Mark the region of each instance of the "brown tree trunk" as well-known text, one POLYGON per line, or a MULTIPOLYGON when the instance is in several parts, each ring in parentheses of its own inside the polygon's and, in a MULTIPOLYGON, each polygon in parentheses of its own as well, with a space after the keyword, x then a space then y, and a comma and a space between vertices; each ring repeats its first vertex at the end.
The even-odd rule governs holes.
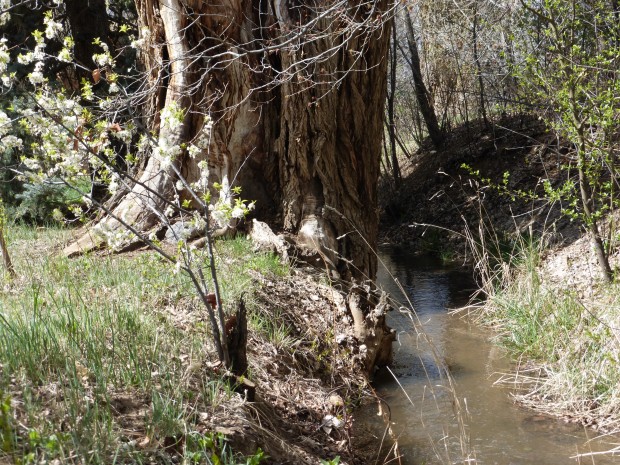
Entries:
POLYGON ((485 127, 489 128, 489 123, 487 115, 486 106, 485 87, 482 72, 482 66, 480 60, 478 48, 479 43, 478 36, 478 26, 479 22, 478 5, 476 1, 474 8, 472 30, 472 40, 474 61, 476 66, 476 70, 479 89, 479 110, 483 120, 485 127))
POLYGON ((8 248, 5 241, 4 234, 3 226, 0 222, 0 254, 2 257, 3 266, 11 278, 15 278, 16 274, 15 270, 9 255, 8 248))
MULTIPOLYGON (((343 277, 373 278, 376 270, 375 246, 378 226, 376 181, 379 174, 389 32, 385 0, 349 6, 350 11, 319 12, 289 5, 286 0, 275 1, 273 7, 264 1, 136 0, 139 22, 151 31, 142 61, 152 90, 146 117, 151 130, 159 130, 157 112, 172 101, 187 111, 183 126, 173 134, 159 131, 158 139, 191 144, 199 135, 207 113, 214 122, 209 144, 195 160, 184 154, 176 160, 175 166, 190 183, 198 178, 198 161, 208 160, 210 181, 234 183, 243 187, 243 198, 257 200, 257 214, 279 218, 281 228, 297 236, 299 244, 316 252, 329 268, 343 277), (362 25, 356 28, 346 27, 347 22, 362 25)), ((164 207, 155 192, 171 198, 175 179, 174 168, 163 168, 157 156, 151 156, 139 181, 113 213, 143 232, 159 223, 156 212, 164 207)), ((65 252, 74 253, 101 245, 101 239, 91 235, 84 237, 65 252)), ((107 228, 120 228, 116 220, 109 218, 102 220, 107 228)))
POLYGON ((416 97, 419 107, 430 137, 435 147, 440 148, 446 138, 439 126, 437 118, 434 109, 431 104, 428 91, 424 82, 422 74, 419 53, 412 20, 409 13, 405 11, 404 16, 407 33, 407 41, 410 54, 409 61, 413 77, 416 97))
POLYGON ((102 53, 103 49, 94 43, 97 38, 103 43, 107 43, 107 36, 109 28, 105 0, 65 0, 67 17, 69 21, 73 38, 75 42, 74 49, 73 47, 76 62, 86 69, 78 69, 78 77, 85 77, 90 76, 91 71, 98 67, 93 61, 93 54, 98 53, 102 53))
POLYGON ((396 28, 393 19, 392 28, 391 46, 390 50, 389 73, 390 80, 387 102, 388 131, 390 146, 392 171, 395 185, 398 186, 401 181, 401 174, 396 149, 396 132, 395 109, 396 85, 397 57, 398 44, 397 43, 396 28))

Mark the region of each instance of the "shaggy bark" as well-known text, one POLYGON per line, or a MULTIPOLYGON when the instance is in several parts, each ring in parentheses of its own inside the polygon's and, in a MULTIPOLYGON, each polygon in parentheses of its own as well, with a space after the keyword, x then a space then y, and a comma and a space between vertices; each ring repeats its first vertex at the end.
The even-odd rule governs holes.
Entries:
MULTIPOLYGON (((166 103, 175 102, 186 110, 186 118, 179 132, 158 135, 180 143, 192 142, 199 134, 207 113, 214 121, 209 148, 194 160, 182 155, 175 166, 191 183, 199 176, 198 161, 208 159, 211 182, 234 182, 243 188, 243 197, 257 201, 258 214, 279 218, 280 227, 298 237, 299 244, 317 252, 329 268, 345 278, 373 278, 377 267, 373 250, 378 230, 376 181, 379 171, 389 32, 385 0, 346 6, 349 10, 322 16, 317 11, 284 1, 274 3, 273 7, 260 0, 245 2, 235 0, 207 3, 197 0, 136 0, 140 25, 152 31, 141 56, 150 91, 144 102, 146 125, 156 131, 159 127, 158 112, 166 103), (348 20, 365 25, 357 30, 346 26, 348 20), (299 26, 306 21, 308 31, 299 26)), ((113 213, 143 232, 156 225, 162 205, 158 195, 171 198, 174 176, 155 156, 151 156, 138 182, 113 213)), ((101 239, 88 234, 65 252, 71 254, 102 245, 101 239)), ((102 221, 111 230, 121 227, 111 216, 102 221)))

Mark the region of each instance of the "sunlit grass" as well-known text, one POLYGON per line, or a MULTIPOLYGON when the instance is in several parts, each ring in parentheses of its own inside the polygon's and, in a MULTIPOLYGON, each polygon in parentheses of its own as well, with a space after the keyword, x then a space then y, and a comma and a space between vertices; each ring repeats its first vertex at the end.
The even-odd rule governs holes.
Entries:
MULTIPOLYGON (((71 239, 71 231, 59 228, 36 229, 13 225, 7 232, 8 244, 18 277, 4 284, 0 302, 0 404, 4 405, 0 419, 1 455, 21 463, 37 463, 57 459, 64 463, 137 463, 150 461, 155 447, 179 435, 196 434, 196 408, 208 413, 231 395, 230 387, 219 375, 202 370, 202 364, 216 358, 209 344, 209 329, 205 312, 195 295, 189 279, 154 253, 148 251, 123 255, 92 254, 70 259, 61 254, 62 245, 71 239), (151 446, 139 446, 140 441, 151 446)), ((253 273, 287 273, 274 256, 254 253, 247 238, 217 242, 217 261, 226 309, 232 312, 241 294, 251 292, 253 273)))

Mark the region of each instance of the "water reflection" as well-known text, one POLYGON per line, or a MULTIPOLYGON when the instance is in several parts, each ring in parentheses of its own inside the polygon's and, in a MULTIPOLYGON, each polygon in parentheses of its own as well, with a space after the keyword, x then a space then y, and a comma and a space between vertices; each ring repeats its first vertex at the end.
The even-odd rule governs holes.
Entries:
MULTIPOLYGON (((468 448, 478 464, 509 465, 563 465, 573 463, 593 463, 590 457, 579 462, 570 457, 579 453, 609 449, 614 446, 599 440, 588 440, 596 434, 575 425, 548 418, 520 408, 512 403, 507 390, 493 385, 500 375, 510 371, 510 364, 499 349, 488 342, 489 334, 462 317, 449 314, 446 309, 462 306, 475 287, 471 278, 457 267, 445 267, 435 258, 414 256, 405 249, 392 247, 381 250, 381 259, 387 267, 378 272, 378 281, 394 298, 406 304, 408 300, 416 311, 417 319, 425 334, 413 330, 409 314, 392 313, 389 324, 398 331, 398 340, 395 346, 395 365, 393 369, 402 388, 389 376, 380 377, 376 382, 376 390, 391 406, 394 433, 399 437, 400 449, 406 456, 403 464, 440 463, 460 463, 468 448), (460 411, 465 413, 469 439, 459 433, 458 418, 454 412, 455 402, 461 405, 460 411), (456 383, 457 397, 455 398, 445 375, 446 366, 456 383), (467 440, 467 448, 460 442, 467 440), (403 388, 410 400, 402 393, 403 388)), ((597 457, 595 463, 602 465, 620 463, 620 457, 597 457)))

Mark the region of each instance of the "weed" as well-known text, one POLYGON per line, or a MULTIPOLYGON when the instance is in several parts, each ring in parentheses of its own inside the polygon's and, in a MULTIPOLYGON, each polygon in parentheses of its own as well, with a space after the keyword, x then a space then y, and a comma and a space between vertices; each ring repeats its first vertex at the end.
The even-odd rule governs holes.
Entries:
MULTIPOLYGON (((572 289, 561 289, 543 282, 540 265, 546 242, 543 238, 535 238, 530 230, 530 235, 516 235, 508 248, 497 240, 498 235, 490 235, 472 242, 478 261, 477 266, 487 300, 481 312, 483 319, 497 329, 500 342, 511 351, 515 359, 520 360, 520 366, 514 378, 506 378, 512 382, 519 382, 525 393, 516 397, 523 403, 555 415, 574 417, 585 423, 595 425, 604 430, 620 430, 620 416, 616 410, 620 399, 620 375, 619 362, 620 344, 613 331, 620 326, 620 304, 615 286, 601 285, 595 301, 584 302, 572 289)), ((490 231, 480 226, 480 231, 490 231)))
POLYGON ((333 459, 329 460, 321 460, 321 465, 338 465, 340 462, 340 456, 335 456, 333 459))

